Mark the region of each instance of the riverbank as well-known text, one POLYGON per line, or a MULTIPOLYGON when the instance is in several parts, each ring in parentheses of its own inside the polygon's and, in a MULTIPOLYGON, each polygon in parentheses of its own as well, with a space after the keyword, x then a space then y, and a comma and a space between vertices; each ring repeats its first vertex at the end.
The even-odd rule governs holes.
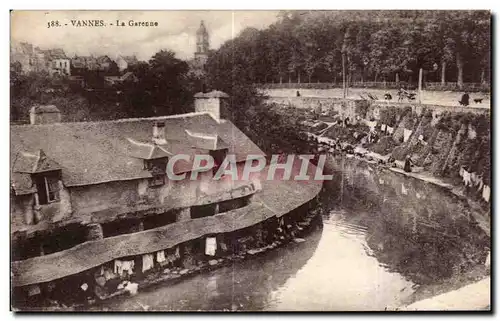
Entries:
POLYGON ((402 311, 479 311, 483 310, 487 311, 491 311, 490 291, 491 287, 491 277, 487 277, 482 280, 465 286, 459 289, 455 290, 420 301, 395 310, 402 311))
MULTIPOLYGON (((375 160, 346 153, 342 155, 339 151, 337 158, 331 157, 329 162, 339 176, 342 171, 341 187, 335 187, 343 192, 339 202, 341 207, 354 203, 364 203, 372 209, 371 211, 396 212, 393 224, 397 224, 408 231, 406 236, 401 235, 397 238, 419 239, 419 230, 430 229, 435 236, 424 242, 425 246, 407 250, 416 252, 404 260, 405 264, 411 265, 410 260, 415 266, 427 265, 431 268, 440 270, 447 276, 442 280, 430 283, 422 279, 423 283, 415 287, 415 292, 401 304, 405 306, 413 302, 424 300, 479 282, 490 275, 489 267, 485 266, 488 260, 481 244, 487 245, 489 252, 490 243, 489 238, 490 234, 489 225, 481 224, 476 218, 485 218, 473 207, 474 202, 461 193, 457 193, 452 185, 423 173, 407 173, 400 169, 392 168, 375 160), (440 247, 439 256, 424 256, 424 261, 420 261, 419 257, 429 244, 440 247), (471 236, 479 234, 478 228, 487 238, 485 243, 471 236), (456 253, 445 247, 452 242, 457 250, 463 248, 463 252, 456 253), (475 222, 478 222, 476 231, 470 230, 474 228, 475 222), (397 196, 399 200, 389 200, 397 196), (355 197, 363 197, 362 201, 355 197), (358 195, 353 198, 349 195, 358 195)), ((383 252, 376 256, 384 263, 384 243, 379 240, 384 235, 378 235, 368 244, 376 252, 383 252)), ((420 279, 420 267, 407 275, 414 280, 420 279)), ((488 289, 477 295, 485 300, 490 297, 490 290, 488 289)), ((398 264, 398 261, 389 261, 385 264, 398 264)), ((388 310, 399 309, 394 307, 387 307, 388 310)), ((484 307, 475 307, 476 310, 484 307)))

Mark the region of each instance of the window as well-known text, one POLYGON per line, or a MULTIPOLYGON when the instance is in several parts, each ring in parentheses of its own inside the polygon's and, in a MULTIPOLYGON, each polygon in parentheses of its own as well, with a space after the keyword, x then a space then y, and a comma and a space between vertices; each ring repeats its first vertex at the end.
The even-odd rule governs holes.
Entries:
POLYGON ((39 202, 40 205, 44 205, 50 203, 59 201, 59 179, 58 175, 50 174, 52 175, 44 175, 37 178, 36 180, 39 202))
POLYGON ((58 201, 59 199, 59 184, 57 178, 53 177, 45 177, 45 182, 48 201, 51 202, 58 201))
POLYGON ((213 174, 215 175, 221 165, 226 157, 228 149, 223 149, 221 150, 210 151, 210 155, 213 157, 214 161, 213 174))
POLYGON ((164 173, 166 172, 166 167, 168 160, 167 158, 160 158, 158 159, 144 160, 144 169, 147 170, 152 171, 156 170, 161 172, 164 173))
POLYGON ((165 176, 163 175, 154 175, 153 177, 149 179, 149 185, 150 187, 154 187, 161 186, 165 184, 165 176))

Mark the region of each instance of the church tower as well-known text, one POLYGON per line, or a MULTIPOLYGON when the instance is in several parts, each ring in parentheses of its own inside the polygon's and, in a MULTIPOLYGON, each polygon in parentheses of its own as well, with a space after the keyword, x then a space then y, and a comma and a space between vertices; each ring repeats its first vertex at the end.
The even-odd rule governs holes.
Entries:
POLYGON ((200 26, 197 31, 196 34, 196 44, 195 59, 200 66, 203 66, 206 62, 208 58, 209 48, 209 36, 203 21, 202 19, 200 26))

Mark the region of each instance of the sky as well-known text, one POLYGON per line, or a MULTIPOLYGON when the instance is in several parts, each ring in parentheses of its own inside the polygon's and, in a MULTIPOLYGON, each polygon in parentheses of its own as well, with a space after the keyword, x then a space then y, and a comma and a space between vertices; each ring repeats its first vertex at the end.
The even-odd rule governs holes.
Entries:
POLYGON ((130 55, 134 54, 141 60, 147 60, 161 49, 169 49, 174 51, 180 59, 190 59, 194 55, 196 39, 195 35, 202 19, 210 35, 210 49, 216 49, 226 41, 236 36, 246 27, 265 28, 276 21, 277 11, 12 11, 11 16, 11 41, 23 41, 28 42, 43 49, 63 48, 68 56, 81 55, 108 55, 113 58, 119 55, 130 55), (116 27, 117 18, 127 24, 129 20, 140 21, 158 21, 158 27, 116 27), (104 20, 106 27, 73 27, 70 20, 90 20, 104 20), (62 27, 48 28, 49 21, 59 21, 62 27))

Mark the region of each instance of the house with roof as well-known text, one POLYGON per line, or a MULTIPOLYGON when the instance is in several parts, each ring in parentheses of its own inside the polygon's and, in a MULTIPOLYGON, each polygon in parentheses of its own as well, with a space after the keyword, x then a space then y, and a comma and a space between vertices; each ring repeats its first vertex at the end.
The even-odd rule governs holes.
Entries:
POLYGON ((45 58, 50 64, 49 67, 49 73, 52 75, 58 74, 59 75, 64 75, 69 76, 71 75, 70 60, 62 49, 58 48, 54 49, 44 50, 45 58))
POLYGON ((105 76, 104 78, 107 84, 112 86, 113 85, 129 82, 134 83, 138 81, 138 79, 133 72, 126 72, 125 74, 118 76, 105 76))
POLYGON ((136 56, 134 55, 130 56, 126 56, 118 55, 116 59, 115 58, 115 63, 116 63, 120 72, 122 72, 124 71, 131 66, 138 64, 139 62, 136 56))
POLYGON ((14 42, 11 45, 11 62, 17 62, 21 64, 21 71, 26 73, 29 72, 47 72, 52 75, 56 74, 65 75, 70 75, 70 61, 63 49, 59 48, 51 49, 42 49, 38 47, 33 47, 33 45, 25 42, 18 43, 14 42))
POLYGON ((241 174, 247 161, 254 167, 259 160, 265 161, 265 154, 229 120, 220 118, 221 100, 228 99, 226 94, 214 91, 197 95, 194 113, 178 115, 93 122, 60 122, 60 113, 55 106, 36 106, 31 110, 30 125, 11 125, 11 197, 12 283, 16 293, 28 297, 50 292, 46 287, 52 288, 70 279, 97 273, 94 286, 102 288, 106 282, 99 271, 105 271, 124 257, 144 263, 146 253, 169 251, 181 247, 179 258, 192 259, 194 255, 208 256, 196 243, 209 237, 211 246, 218 246, 219 251, 227 247, 221 243, 227 233, 255 227, 259 229, 263 221, 280 217, 314 199, 322 186, 292 182, 271 182, 265 189, 259 175, 215 180, 214 175, 223 162, 231 162, 241 174), (198 162, 196 155, 213 157, 213 164, 198 162))

